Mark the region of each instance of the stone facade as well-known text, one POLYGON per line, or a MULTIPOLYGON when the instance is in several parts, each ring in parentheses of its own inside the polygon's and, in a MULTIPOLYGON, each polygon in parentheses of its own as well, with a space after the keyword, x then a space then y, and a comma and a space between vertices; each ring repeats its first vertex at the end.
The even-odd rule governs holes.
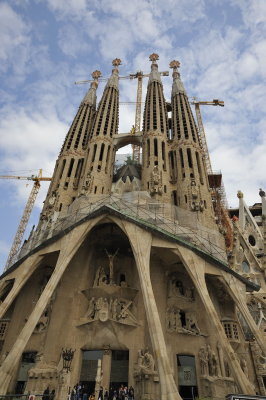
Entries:
POLYGON ((69 389, 80 381, 91 391, 117 386, 122 383, 134 387, 136 399, 192 399, 198 396, 223 399, 227 393, 265 394, 266 364, 265 333, 266 329, 265 240, 265 220, 266 210, 265 193, 261 191, 261 220, 255 219, 239 193, 240 206, 238 216, 233 216, 231 244, 226 247, 224 237, 216 224, 203 154, 192 112, 177 68, 180 63, 172 61, 173 75, 172 103, 166 103, 157 64, 158 56, 153 54, 145 108, 142 137, 143 163, 141 168, 126 167, 113 181, 114 154, 123 141, 135 143, 136 138, 118 134, 118 74, 119 58, 113 61, 114 67, 97 110, 95 105, 99 71, 94 72, 94 80, 78 111, 59 156, 39 224, 21 250, 19 260, 3 273, 0 283, 0 394, 19 392, 37 394, 48 388, 56 390, 56 398, 66 398, 69 389), (167 104, 172 109, 171 132, 168 123, 167 104))

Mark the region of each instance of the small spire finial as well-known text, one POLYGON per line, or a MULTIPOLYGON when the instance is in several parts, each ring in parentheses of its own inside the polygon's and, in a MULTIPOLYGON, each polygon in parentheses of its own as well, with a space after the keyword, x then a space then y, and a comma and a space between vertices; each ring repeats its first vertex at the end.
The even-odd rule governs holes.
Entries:
POLYGON ((155 62, 159 59, 159 55, 155 53, 153 53, 149 56, 149 60, 153 62, 155 62))
POLYGON ((172 60, 169 65, 169 67, 174 69, 175 70, 180 67, 180 62, 177 60, 172 60))
POLYGON ((244 197, 244 194, 239 190, 238 189, 237 196, 239 199, 244 197))
POLYGON ((115 67, 117 67, 122 64, 121 59, 117 58, 116 58, 112 61, 112 65, 115 67))
POLYGON ((91 74, 91 75, 94 80, 96 80, 102 75, 101 72, 102 71, 96 70, 91 74))

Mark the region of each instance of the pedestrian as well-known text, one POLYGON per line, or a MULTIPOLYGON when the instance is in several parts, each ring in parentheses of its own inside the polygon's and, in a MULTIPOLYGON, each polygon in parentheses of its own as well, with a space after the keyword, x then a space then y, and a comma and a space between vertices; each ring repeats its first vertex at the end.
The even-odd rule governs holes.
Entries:
POLYGON ((104 396, 104 400, 108 400, 109 399, 109 395, 107 390, 105 388, 104 396))
POLYGON ((42 400, 49 400, 50 390, 49 392, 49 387, 47 387, 44 391, 42 396, 42 400))
POLYGON ((128 392, 128 400, 134 400, 134 388, 131 386, 130 385, 128 392))
POLYGON ((50 394, 49 398, 51 399, 49 400, 54 400, 55 396, 55 389, 53 389, 50 394))

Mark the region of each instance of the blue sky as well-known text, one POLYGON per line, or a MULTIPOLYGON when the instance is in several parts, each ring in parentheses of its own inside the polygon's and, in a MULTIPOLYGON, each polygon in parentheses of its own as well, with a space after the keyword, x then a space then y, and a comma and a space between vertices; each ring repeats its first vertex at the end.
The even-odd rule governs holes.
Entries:
MULTIPOLYGON (((111 60, 117 57, 122 59, 121 76, 141 70, 148 73, 151 67, 147 57, 155 51, 160 55, 159 66, 161 71, 168 70, 169 61, 177 58, 181 63, 181 76, 189 96, 196 96, 203 101, 218 98, 225 101, 225 107, 201 107, 212 162, 213 170, 221 170, 230 206, 237 206, 236 191, 241 188, 249 205, 259 201, 258 188, 266 188, 265 167, 266 141, 266 0, 138 0, 30 0, 1 0, 0 5, 0 71, 1 75, 0 94, 0 174, 27 175, 36 174, 39 168, 43 168, 45 175, 51 176, 56 159, 69 126, 88 87, 74 84, 77 80, 89 79, 92 71, 100 69, 104 77, 111 73, 111 60)), ((0 180, 0 270, 5 261, 31 188, 29 182, 0 180)), ((121 106, 119 132, 127 132, 134 122, 134 106, 121 106)), ((135 101, 136 82, 120 81, 120 101, 135 101)), ((48 184, 43 182, 29 226, 37 222, 48 184)), ((166 99, 170 100, 171 78, 163 78, 166 99)), ((103 87, 102 83, 97 91, 99 100, 103 87)))

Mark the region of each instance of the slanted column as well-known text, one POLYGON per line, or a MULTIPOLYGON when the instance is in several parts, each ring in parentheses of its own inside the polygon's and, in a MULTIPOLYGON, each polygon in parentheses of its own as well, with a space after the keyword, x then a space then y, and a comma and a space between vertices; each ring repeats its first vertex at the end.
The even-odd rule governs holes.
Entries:
POLYGON ((129 224, 125 224, 125 229, 131 244, 138 271, 140 283, 148 325, 152 345, 156 363, 158 368, 161 391, 161 400, 182 400, 177 389, 172 372, 168 356, 164 337, 158 310, 154 295, 150 275, 150 256, 152 237, 150 233, 144 231, 136 226, 129 224))
POLYGON ((37 324, 52 296, 58 284, 71 260, 80 247, 88 231, 97 221, 97 219, 88 224, 84 224, 78 227, 63 238, 61 249, 56 266, 53 273, 27 321, 20 333, 11 350, 6 358, 0 368, 0 384, 1 394, 6 394, 15 370, 23 352, 37 324))
POLYGON ((255 394, 253 386, 248 379, 242 369, 233 349, 229 343, 218 315, 213 304, 208 291, 205 280, 205 261, 204 261, 190 250, 179 247, 178 251, 174 250, 175 253, 180 257, 196 288, 207 313, 214 329, 216 338, 220 343, 223 350, 227 356, 228 363, 234 375, 236 381, 239 386, 241 393, 255 394))
POLYGON ((111 365, 112 358, 112 354, 111 350, 107 348, 108 349, 104 349, 104 352, 102 360, 102 387, 107 390, 109 390, 110 383, 111 365))
MULTIPOLYGON (((23 269, 21 273, 16 279, 12 288, 10 292, 6 298, 2 303, 0 306, 0 319, 2 318, 12 303, 19 293, 22 288, 29 278, 38 267, 43 257, 38 254, 39 255, 33 255, 28 258, 23 264, 23 269), (40 261, 37 260, 40 259, 40 261)), ((3 282, 5 282, 4 280, 3 278, 3 282)))

